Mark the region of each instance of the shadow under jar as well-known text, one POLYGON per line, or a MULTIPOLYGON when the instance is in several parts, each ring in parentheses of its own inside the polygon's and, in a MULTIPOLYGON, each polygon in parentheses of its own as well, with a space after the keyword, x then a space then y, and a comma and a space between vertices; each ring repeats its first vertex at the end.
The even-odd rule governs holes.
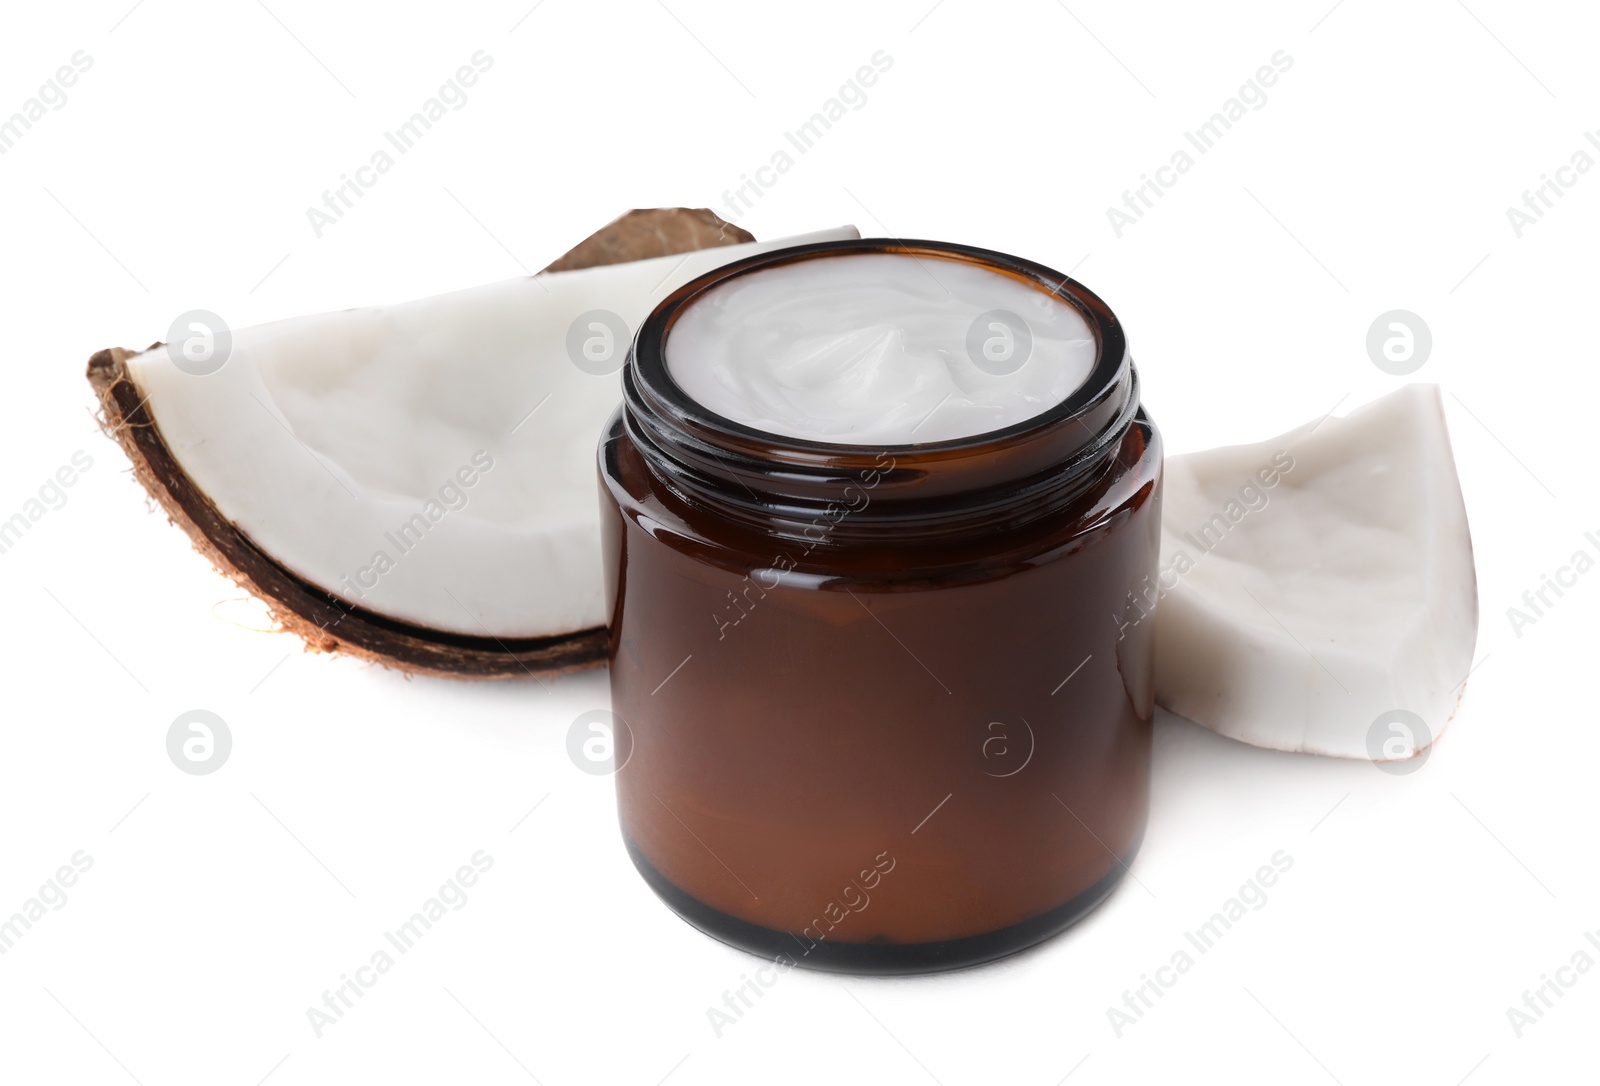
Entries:
POLYGON ((1057 272, 1004 254, 946 243, 867 239, 799 247, 740 260, 680 288, 655 309, 638 331, 623 378, 625 398, 599 446, 619 815, 626 848, 646 881, 683 918, 719 940, 783 963, 850 973, 921 973, 973 965, 1024 949, 1071 925, 1113 891, 1138 847, 1147 817, 1153 695, 1152 630, 1142 593, 1157 575, 1161 440, 1139 403, 1138 382, 1118 320, 1098 297, 1057 272), (670 375, 664 346, 683 313, 717 285, 798 262, 867 253, 909 255, 935 271, 950 262, 987 268, 1073 305, 1094 336, 1093 368, 1075 392, 1019 424, 955 440, 867 447, 780 436, 720 417, 694 401, 670 375))

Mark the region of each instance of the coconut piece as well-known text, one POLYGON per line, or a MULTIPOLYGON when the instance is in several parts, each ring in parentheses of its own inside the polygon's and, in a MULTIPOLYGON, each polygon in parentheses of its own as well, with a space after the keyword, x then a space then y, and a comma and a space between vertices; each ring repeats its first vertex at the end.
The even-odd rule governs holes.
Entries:
POLYGON ((1437 385, 1410 385, 1347 415, 1307 424, 1274 440, 1170 457, 1165 462, 1161 573, 1155 586, 1142 586, 1136 618, 1155 596, 1157 703, 1223 735, 1271 749, 1385 761, 1411 757, 1438 736, 1453 713, 1471 665, 1477 630, 1477 590, 1468 525, 1437 385))
POLYGON ((264 601, 277 621, 319 651, 343 651, 410 672, 482 678, 554 673, 602 663, 607 651, 594 460, 602 426, 620 399, 620 367, 630 335, 660 298, 700 274, 746 255, 787 245, 858 236, 852 227, 761 244, 706 210, 654 209, 631 212, 594 234, 540 274, 421 300, 285 320, 204 339, 212 363, 179 367, 186 355, 159 343, 139 354, 114 347, 91 357, 87 374, 102 404, 102 426, 130 455, 138 479, 218 570, 264 601))

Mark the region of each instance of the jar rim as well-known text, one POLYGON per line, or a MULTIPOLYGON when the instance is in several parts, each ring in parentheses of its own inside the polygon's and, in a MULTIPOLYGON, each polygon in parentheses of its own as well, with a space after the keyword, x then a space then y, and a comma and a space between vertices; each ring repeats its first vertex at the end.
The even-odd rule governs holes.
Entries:
POLYGON ((885 237, 795 246, 742 259, 701 276, 668 295, 642 323, 631 344, 624 372, 620 425, 652 473, 680 499, 769 533, 794 534, 825 520, 832 543, 890 532, 964 533, 1026 523, 1065 508, 1093 485, 1141 413, 1138 380, 1119 321, 1100 297, 1067 276, 1032 261, 962 244, 885 237), (1061 402, 1012 426, 954 439, 897 445, 852 445, 778 435, 725 418, 696 401, 673 380, 665 362, 665 345, 676 318, 704 293, 735 278, 777 266, 852 253, 889 253, 978 264, 1010 276, 1073 304, 1095 336, 1096 354, 1089 376, 1061 402))
POLYGON ((875 457, 882 451, 912 457, 971 450, 1010 442, 1074 419, 1111 394, 1123 381, 1132 364, 1121 322, 1099 296, 1067 275, 1033 261, 992 250, 953 242, 878 237, 812 243, 756 254, 709 271, 670 293, 646 318, 633 339, 625 365, 624 383, 647 389, 653 407, 696 431, 765 446, 771 459, 807 462, 823 457, 840 463, 865 454, 875 457), (732 280, 772 268, 855 253, 890 254, 979 265, 1058 298, 1075 309, 1095 339, 1095 360, 1086 378, 1062 400, 1039 413, 1002 428, 937 441, 868 445, 796 437, 760 429, 720 415, 691 397, 673 377, 666 361, 666 343, 677 320, 699 297, 732 280))

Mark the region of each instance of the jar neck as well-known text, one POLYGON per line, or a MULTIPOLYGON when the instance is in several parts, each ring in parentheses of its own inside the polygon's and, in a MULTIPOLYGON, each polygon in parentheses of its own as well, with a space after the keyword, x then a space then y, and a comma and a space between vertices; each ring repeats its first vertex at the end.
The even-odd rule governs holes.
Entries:
POLYGON ((882 537, 937 533, 940 538, 1018 526, 1060 510, 1093 486, 1113 459, 1139 410, 1138 381, 1120 324, 1106 305, 1086 288, 1043 266, 986 250, 936 242, 864 239, 797 247, 748 258, 692 281, 665 299, 643 323, 631 347, 623 379, 625 430, 651 472, 681 500, 767 534, 823 546, 882 537), (1097 355, 1088 379, 1062 402, 1015 426, 954 440, 871 447, 813 441, 759 431, 710 412, 682 391, 665 365, 665 342, 677 317, 701 294, 736 277, 795 262, 853 252, 898 253, 924 260, 952 260, 982 265, 1052 293, 1077 309, 1094 335, 1097 355))

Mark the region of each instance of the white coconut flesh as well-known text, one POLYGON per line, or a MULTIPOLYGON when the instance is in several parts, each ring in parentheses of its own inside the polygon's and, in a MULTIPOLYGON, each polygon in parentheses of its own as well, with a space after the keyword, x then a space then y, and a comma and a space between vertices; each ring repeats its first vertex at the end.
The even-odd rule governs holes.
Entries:
POLYGON ((1161 574, 1155 592, 1157 702, 1168 709, 1236 740, 1279 750, 1378 760, 1407 758, 1438 736, 1452 714, 1471 666, 1477 627, 1476 581, 1467 520, 1437 385, 1411 385, 1340 418, 1329 417, 1268 441, 1167 458, 1165 465, 1161 574), (1420 722, 1395 723, 1395 711, 1415 714, 1420 722))
MULTIPOLYGON (((421 300, 290 319, 232 332, 232 349, 219 370, 199 376, 180 369, 164 347, 129 358, 126 366, 174 459, 226 518, 282 567, 352 605, 404 622, 447 633, 510 639, 555 636, 604 625, 595 456, 603 425, 620 400, 620 375, 585 372, 568 355, 568 333, 578 316, 595 310, 616 314, 631 335, 660 299, 692 278, 745 256, 798 244, 859 237, 853 228, 516 279, 421 300)), ((626 349, 626 338, 613 344, 618 365, 626 349)))

